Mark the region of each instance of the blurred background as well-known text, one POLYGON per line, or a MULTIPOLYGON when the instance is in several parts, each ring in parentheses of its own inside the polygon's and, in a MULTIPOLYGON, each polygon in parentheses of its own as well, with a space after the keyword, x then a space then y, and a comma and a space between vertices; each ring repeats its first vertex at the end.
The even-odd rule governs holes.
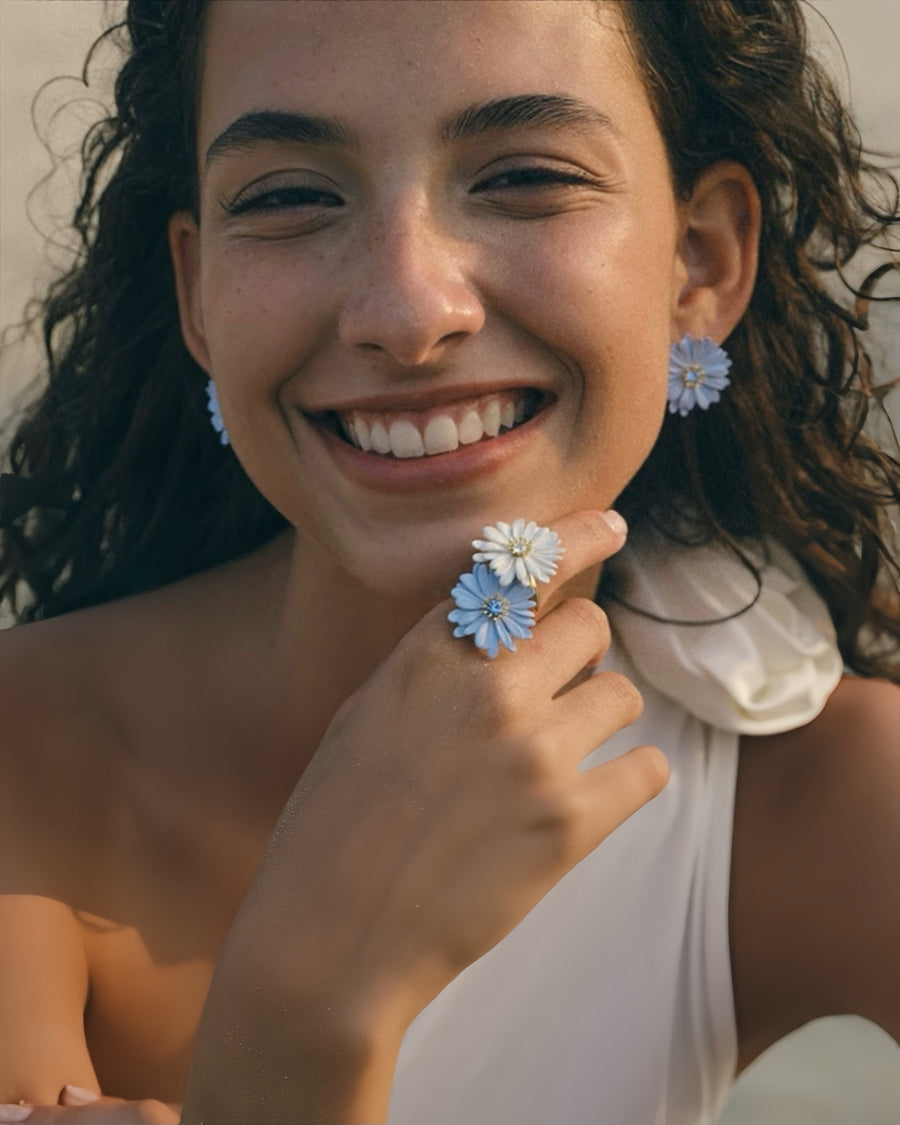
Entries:
MULTIPOLYGON (((95 57, 87 87, 80 80, 87 49, 122 8, 121 0, 0 0, 0 327, 4 332, 0 363, 0 419, 8 417, 21 390, 38 369, 40 352, 33 338, 20 327, 27 303, 66 261, 71 237, 66 230, 79 177, 78 146, 86 127, 104 113, 119 55, 109 43, 95 57)), ((900 1120, 900 1050, 886 1034, 862 1020, 843 1018, 817 1021, 771 1049, 739 1079, 718 1125, 897 1125, 900 1120)), ((900 0, 820 0, 807 6, 815 48, 842 80, 869 148, 900 154, 900 0)), ((887 360, 887 373, 900 376, 900 310, 882 308, 873 314, 874 352, 887 360)), ((886 400, 896 423, 900 421, 900 393, 893 391, 886 400)))

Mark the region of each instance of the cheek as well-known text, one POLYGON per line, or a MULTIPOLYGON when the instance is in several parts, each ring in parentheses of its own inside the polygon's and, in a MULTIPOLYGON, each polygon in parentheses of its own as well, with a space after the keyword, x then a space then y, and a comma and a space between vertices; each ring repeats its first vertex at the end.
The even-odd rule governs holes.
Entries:
POLYGON ((668 349, 670 344, 676 258, 674 222, 667 221, 649 225, 625 215, 606 222, 570 222, 531 241, 508 259, 507 288, 513 315, 526 322, 534 335, 564 357, 582 380, 586 424, 601 425, 630 417, 636 426, 646 414, 656 427, 666 399, 668 349))
POLYGON ((203 282, 204 321, 213 371, 227 397, 238 396, 255 386, 272 385, 274 395, 278 382, 290 377, 314 345, 322 330, 321 285, 315 284, 316 270, 307 260, 299 261, 296 247, 289 244, 257 246, 249 243, 234 249, 206 255, 203 282))
POLYGON ((566 245, 556 244, 556 253, 547 257, 539 285, 545 295, 543 334, 567 358, 576 374, 577 417, 572 418, 570 464, 578 465, 585 496, 602 496, 612 503, 650 453, 658 437, 666 411, 668 358, 675 271, 675 224, 663 221, 654 227, 625 221, 600 231, 593 239, 574 238, 566 245), (553 301, 546 301, 546 293, 553 293, 553 301))

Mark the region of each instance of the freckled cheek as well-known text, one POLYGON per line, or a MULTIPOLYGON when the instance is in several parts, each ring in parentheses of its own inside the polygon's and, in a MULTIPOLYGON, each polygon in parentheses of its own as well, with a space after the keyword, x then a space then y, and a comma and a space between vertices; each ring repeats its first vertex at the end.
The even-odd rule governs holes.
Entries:
POLYGON ((529 300, 532 332, 573 366, 573 391, 562 453, 564 463, 577 470, 585 493, 612 503, 655 445, 665 410, 675 234, 668 225, 651 231, 624 223, 599 229, 583 228, 575 239, 555 242, 552 253, 544 254, 540 269, 524 275, 532 279, 529 300))
POLYGON ((674 240, 670 229, 648 232, 624 223, 598 229, 573 224, 569 238, 553 240, 540 252, 513 262, 510 276, 517 279, 518 290, 509 290, 534 336, 572 360, 585 377, 584 393, 587 405, 592 396, 601 398, 606 412, 615 414, 624 406, 655 411, 665 399, 666 359, 670 336, 672 253, 665 250, 674 240))
POLYGON ((262 382, 289 377, 308 352, 314 347, 322 320, 321 287, 316 285, 312 271, 298 267, 288 254, 243 254, 226 256, 209 264, 204 284, 204 318, 214 373, 229 383, 236 378, 246 385, 250 380, 262 382))

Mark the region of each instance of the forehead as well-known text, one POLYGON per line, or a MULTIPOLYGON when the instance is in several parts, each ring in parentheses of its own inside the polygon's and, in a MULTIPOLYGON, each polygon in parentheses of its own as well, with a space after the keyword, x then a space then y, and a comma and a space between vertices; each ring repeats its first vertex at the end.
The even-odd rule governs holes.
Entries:
POLYGON ((525 90, 560 93, 603 103, 603 112, 624 114, 646 98, 629 49, 617 4, 585 0, 212 0, 206 21, 200 121, 201 144, 249 109, 283 107, 330 114, 365 124, 366 117, 386 127, 412 110, 444 114, 460 106, 525 90))

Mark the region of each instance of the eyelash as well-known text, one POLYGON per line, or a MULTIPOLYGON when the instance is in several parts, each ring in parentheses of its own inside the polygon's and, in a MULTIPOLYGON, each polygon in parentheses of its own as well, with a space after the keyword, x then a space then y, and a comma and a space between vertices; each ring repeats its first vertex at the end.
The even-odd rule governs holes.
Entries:
POLYGON ((322 199, 327 199, 338 206, 343 206, 343 202, 337 195, 315 188, 299 186, 286 186, 273 188, 263 188, 232 201, 223 201, 223 208, 231 215, 236 216, 252 211, 281 211, 294 207, 321 204, 322 199), (291 202, 276 203, 270 202, 281 197, 289 197, 291 202))
POLYGON ((516 168, 494 175, 473 190, 483 190, 497 187, 498 181, 504 180, 513 181, 507 186, 514 187, 538 187, 556 184, 575 186, 592 185, 596 186, 598 182, 595 177, 572 170, 566 170, 536 165, 516 168))
MULTIPOLYGON (((297 207, 321 205, 322 200, 329 200, 328 205, 342 207, 345 203, 335 194, 311 187, 287 186, 259 190, 232 201, 223 201, 223 207, 230 215, 235 216, 251 212, 282 211, 297 207), (290 200, 287 202, 272 202, 280 198, 290 200)), ((472 190, 474 194, 506 188, 540 188, 554 185, 573 186, 602 186, 596 177, 574 171, 537 166, 526 166, 499 173, 475 185, 472 190)))

